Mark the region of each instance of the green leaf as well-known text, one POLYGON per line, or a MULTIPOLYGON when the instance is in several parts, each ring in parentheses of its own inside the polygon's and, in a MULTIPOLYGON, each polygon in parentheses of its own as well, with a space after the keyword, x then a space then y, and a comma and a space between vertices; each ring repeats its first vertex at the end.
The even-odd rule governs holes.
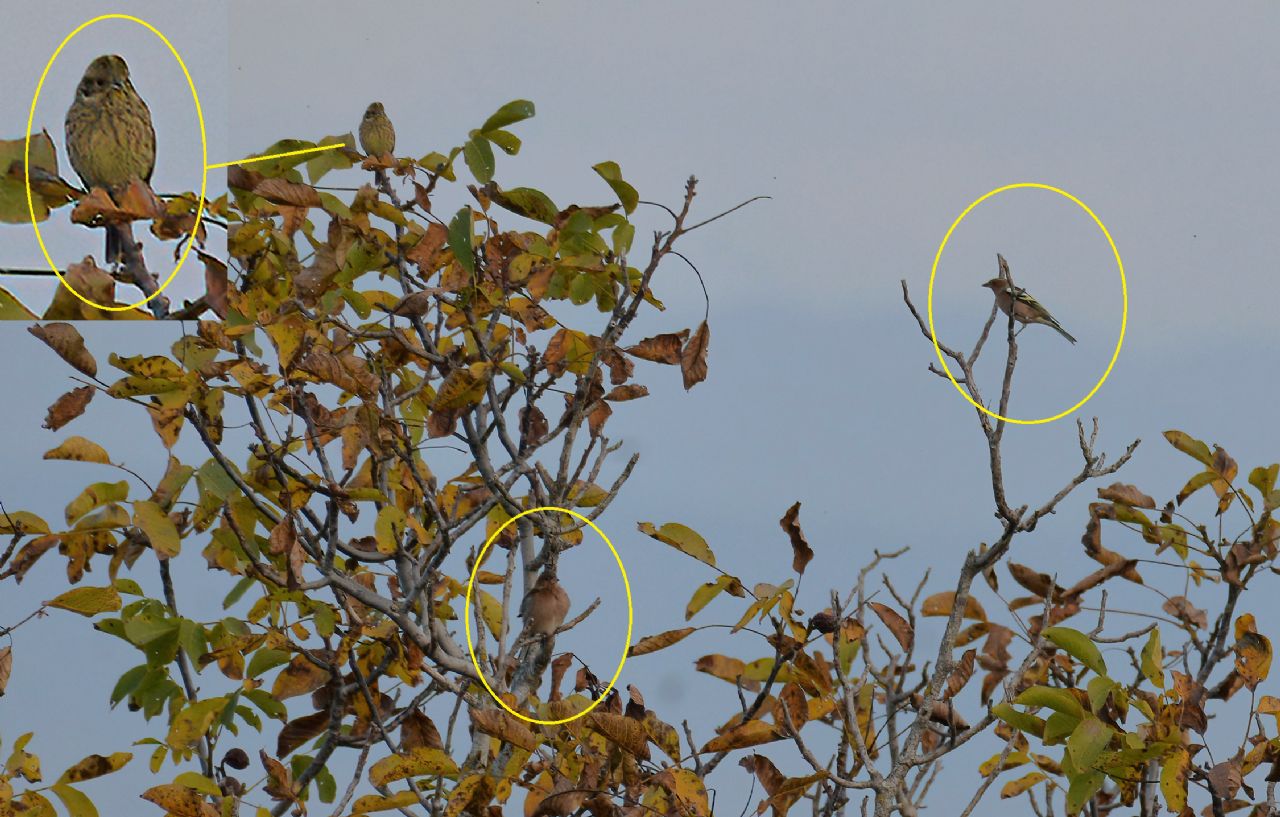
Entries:
POLYGON ((622 178, 620 167, 616 162, 607 161, 591 166, 609 185, 622 204, 625 211, 629 214, 633 212, 638 203, 638 192, 622 178))
POLYGON ((1082 718, 1084 713, 1079 701, 1067 690, 1039 685, 1035 685, 1025 690, 1018 695, 1013 703, 1040 708, 1048 708, 1077 719, 1082 718))
POLYGON ((1256 467, 1250 473, 1248 481, 1264 498, 1274 490, 1278 475, 1280 475, 1280 464, 1273 464, 1266 467, 1256 467))
POLYGON ((1147 640, 1141 652, 1141 669, 1144 675, 1152 684, 1161 689, 1165 688, 1165 678, 1163 670, 1164 653, 1162 647, 1159 627, 1155 627, 1150 632, 1147 640))
POLYGON ((559 211, 552 200, 544 193, 533 188, 520 187, 507 190, 491 190, 491 199, 501 207, 519 215, 547 224, 554 224, 559 211))
POLYGON ((255 584, 257 580, 251 576, 247 576, 238 581, 231 591, 227 595, 224 599, 222 605, 224 610, 228 609, 237 603, 243 596, 247 590, 255 584))
POLYGON ((612 242, 614 254, 620 258, 626 255, 631 247, 634 237, 635 230, 634 225, 628 222, 616 227, 612 235, 612 242))
POLYGON ((1112 729, 1095 717, 1087 717, 1075 728, 1067 742, 1067 748, 1077 769, 1084 770, 1093 768, 1095 762, 1109 744, 1114 734, 1112 729))
POLYGON ((526 100, 514 100, 504 105, 496 112, 487 119, 480 129, 484 134, 535 116, 535 107, 533 102, 526 100))
POLYGON ((463 151, 464 158, 469 170, 478 181, 485 185, 492 180, 495 168, 495 158, 490 143, 483 138, 477 136, 464 144, 463 151))
POLYGON ((521 147, 521 140, 510 131, 500 130, 485 131, 482 135, 509 155, 516 155, 521 147))
POLYGON ((468 206, 459 210, 450 223, 448 231, 448 245, 463 268, 474 275, 475 271, 475 264, 472 225, 472 209, 468 206))
POLYGON ((1071 778, 1066 804, 1066 813, 1072 815, 1079 813, 1093 796, 1100 790, 1105 779, 1105 775, 1098 771, 1090 771, 1071 778))
MULTIPOLYGON (((311 184, 315 184, 324 175, 331 170, 351 168, 353 161, 340 149, 332 149, 312 154, 306 161, 307 174, 311 184)), ((355 141, 351 133, 341 135, 327 136, 320 140, 318 146, 334 144, 354 148, 355 141)))
POLYGON ((157 555, 161 558, 168 558, 178 555, 180 548, 180 537, 176 526, 165 511, 155 502, 140 500, 133 502, 134 512, 133 520, 135 525, 145 533, 157 555))
POLYGON ((203 775, 193 771, 186 771, 174 778, 173 783, 211 796, 220 797, 224 794, 216 783, 203 775))
POLYGON ((1003 702, 992 707, 992 714, 1013 727, 1024 733, 1038 738, 1042 736, 1045 728, 1045 721, 1039 717, 1020 711, 1010 704, 1003 702))
POLYGON ((118 592, 129 595, 143 596, 144 594, 140 586, 135 580, 125 577, 119 577, 114 580, 113 585, 118 592))
POLYGON ((1048 639, 1078 660, 1098 675, 1103 676, 1107 675, 1107 670, 1100 651, 1087 635, 1077 630, 1060 626, 1046 629, 1043 634, 1048 639))
POLYGON ((124 673, 118 680, 110 695, 110 703, 112 708, 135 690, 149 669, 145 663, 132 668, 124 673))
POLYGON ((140 615, 129 619, 125 624, 125 635, 129 641, 137 646, 142 647, 174 633, 178 627, 178 621, 174 619, 160 619, 147 615, 140 615))

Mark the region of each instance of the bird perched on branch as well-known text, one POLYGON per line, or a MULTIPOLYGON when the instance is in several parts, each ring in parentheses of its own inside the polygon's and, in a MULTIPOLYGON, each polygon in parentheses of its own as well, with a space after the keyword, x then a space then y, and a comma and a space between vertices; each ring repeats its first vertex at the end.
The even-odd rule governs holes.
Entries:
POLYGON ((1077 342, 1075 338, 1067 332, 1045 307, 1023 289, 1015 286, 1005 278, 997 277, 986 282, 982 286, 992 289, 998 306, 1005 315, 1009 315, 1012 308, 1014 319, 1023 325, 1035 323, 1051 327, 1073 344, 1077 342))
MULTIPOLYGON (((379 157, 392 154, 395 147, 395 129, 381 102, 373 102, 367 108, 359 128, 359 138, 361 147, 370 157, 379 157)), ((375 175, 379 185, 385 177, 381 170, 376 170, 375 175)))
MULTIPOLYGON (((101 187, 114 196, 123 192, 134 178, 150 184, 156 156, 156 138, 149 109, 132 85, 126 61, 118 55, 104 55, 97 58, 87 67, 77 88, 75 98, 67 113, 65 127, 67 152, 72 166, 88 188, 101 187)), ((134 242, 131 224, 107 224, 105 256, 108 265, 119 261, 126 242, 134 242)))
POLYGON ((564 622, 570 605, 570 599, 551 569, 546 569, 539 576, 534 585, 528 592, 523 601, 519 616, 524 619, 531 634, 546 636, 554 635, 556 631, 564 622))

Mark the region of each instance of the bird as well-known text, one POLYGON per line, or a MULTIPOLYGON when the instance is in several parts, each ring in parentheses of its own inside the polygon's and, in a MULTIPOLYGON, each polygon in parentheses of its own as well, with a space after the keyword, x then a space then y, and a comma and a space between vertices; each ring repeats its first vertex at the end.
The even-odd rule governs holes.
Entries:
POLYGON ((1075 337, 1069 334, 1044 306, 1023 289, 1012 285, 1008 279, 996 277, 981 285, 991 289, 995 295, 996 303, 1004 314, 1009 315, 1012 307, 1014 319, 1024 325, 1033 323, 1049 326, 1058 332, 1072 344, 1078 343, 1075 337))
POLYGON ((544 569, 524 598, 519 615, 525 620, 526 627, 531 634, 551 637, 563 623, 569 608, 570 600, 566 592, 558 582, 554 570, 544 569))
MULTIPOLYGON (((77 87, 74 101, 68 110, 65 125, 67 153, 72 166, 88 189, 98 187, 106 189, 113 197, 124 192, 134 179, 150 184, 156 157, 156 137, 149 109, 132 84, 127 64, 122 57, 112 54, 97 57, 87 67, 77 87)), ((105 256, 107 264, 114 264, 120 259, 125 242, 133 242, 132 226, 126 223, 107 225, 105 256)))
MULTIPOLYGON (((375 101, 367 107, 359 128, 359 138, 362 149, 371 157, 379 157, 392 154, 395 147, 395 129, 384 108, 383 103, 375 101)), ((383 170, 375 170, 376 181, 381 184, 385 177, 383 170)))

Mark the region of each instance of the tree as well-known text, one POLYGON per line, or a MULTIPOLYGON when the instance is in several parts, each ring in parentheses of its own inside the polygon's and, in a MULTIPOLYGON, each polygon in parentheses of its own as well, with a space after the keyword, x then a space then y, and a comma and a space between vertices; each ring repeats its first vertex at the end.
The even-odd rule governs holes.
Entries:
MULTIPOLYGON (((990 541, 968 551, 954 580, 932 589, 929 572, 906 592, 885 571, 904 551, 874 552, 851 588, 820 588, 811 615, 799 608, 804 573, 813 555, 796 502, 782 513, 778 580, 749 587, 719 563, 707 538, 679 522, 641 523, 639 531, 699 562, 709 581, 692 585, 686 620, 734 605, 730 618, 645 636, 629 647, 632 659, 655 654, 701 630, 729 635, 694 668, 730 685, 718 734, 697 739, 680 713, 655 713, 634 686, 623 697, 582 665, 565 694, 572 657, 556 652, 556 638, 585 616, 511 617, 619 495, 635 465, 605 433, 614 405, 644 397, 633 359, 680 367, 686 389, 707 376, 708 324, 625 343, 640 310, 662 308, 654 290, 679 238, 719 217, 694 219, 695 180, 645 251, 633 251, 636 193, 610 161, 594 166, 619 203, 559 207, 542 191, 497 185, 494 148, 515 155, 521 142, 508 128, 534 113, 528 101, 504 105, 459 147, 415 160, 357 156, 346 150, 245 164, 230 171, 229 244, 235 278, 225 322, 203 321, 165 355, 110 356, 123 376, 109 384, 73 326, 53 322, 32 330, 83 376, 50 410, 47 426, 58 429, 81 414, 95 393, 142 406, 167 451, 183 432, 198 439, 208 459, 186 464, 173 455, 157 479, 92 483, 68 504, 66 530, 19 509, 3 512, 2 576, 17 581, 57 546, 73 586, 46 606, 94 617, 96 628, 139 650, 141 663, 117 682, 110 697, 157 721, 151 767, 183 770, 141 794, 170 815, 305 812, 324 802, 331 813, 500 814, 509 802, 530 815, 711 815, 710 786, 761 787, 756 813, 810 809, 819 814, 918 815, 945 758, 998 739, 994 755, 970 759, 979 775, 969 801, 946 812, 968 815, 1007 771, 1000 797, 1026 797, 1035 814, 1192 813, 1193 801, 1215 816, 1253 805, 1252 815, 1274 815, 1279 742, 1261 716, 1280 713, 1280 701, 1256 694, 1270 667, 1271 644, 1239 601, 1277 553, 1280 464, 1252 470, 1245 489, 1228 454, 1175 430, 1164 436, 1201 469, 1163 506, 1131 484, 1101 486, 1084 522, 1083 551, 1099 568, 1062 578, 1015 560, 1015 545, 1075 491, 1124 467, 1137 441, 1112 462, 1097 450, 1098 426, 1078 426, 1082 464, 1051 497, 1024 504, 1005 483, 1003 421, 975 410, 987 448, 996 526, 990 541), (227 580, 227 607, 253 599, 247 612, 208 622, 184 617, 170 562, 199 542, 211 572, 227 580), (357 161, 380 177, 344 201, 316 185, 326 172, 357 161), (433 215, 460 157, 473 177, 469 202, 445 220, 433 215), (1182 506, 1205 487, 1215 493, 1216 534, 1182 506), (459 443, 466 463, 445 478, 431 440, 459 443), (448 555, 463 555, 482 585, 465 608, 468 578, 442 569, 448 555), (1117 634, 1111 593, 1148 623, 1117 634), (127 572, 158 571, 163 592, 152 599, 127 572), (475 665, 458 637, 466 615, 478 640, 475 665), (108 584, 80 585, 87 569, 106 559, 108 584), (443 730, 424 710, 446 701, 454 713, 443 730), (919 637, 926 616, 944 620, 936 643, 919 637), (354 755, 355 775, 341 787, 332 769, 354 755), (1149 583, 1157 569, 1176 572, 1172 593, 1149 583), (1240 691, 1235 721, 1209 719, 1240 691), (538 227, 502 230, 503 210, 538 227), (1230 510, 1247 516, 1238 534, 1223 533, 1230 510), (1000 572, 1027 593, 1006 602, 1000 572), (1147 610, 1133 588, 1152 589, 1159 603, 1147 610), (273 746, 261 716, 282 722, 273 746)), ((0 813, 53 813, 24 735, 4 768, 0 813)), ((50 788, 73 815, 92 813, 74 784, 131 762, 125 752, 87 757, 50 788)), ((995 306, 970 354, 939 343, 975 402, 988 407, 973 372, 997 319, 995 306)), ((98 443, 70 436, 45 456, 114 465, 98 443)), ((995 413, 1006 415, 1019 354, 1012 319, 995 413)), ((904 299, 926 338, 931 336, 902 284, 904 299)), ((15 655, 0 652, 0 689, 15 655)), ((292 140, 265 153, 309 146, 292 140)))

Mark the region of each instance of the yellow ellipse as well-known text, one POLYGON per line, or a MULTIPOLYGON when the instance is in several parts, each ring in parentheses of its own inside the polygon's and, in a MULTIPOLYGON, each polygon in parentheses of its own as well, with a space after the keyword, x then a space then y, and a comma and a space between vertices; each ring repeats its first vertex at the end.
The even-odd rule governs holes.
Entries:
POLYGON ((194 236, 198 233, 206 199, 208 170, 207 163, 207 141, 203 114, 198 95, 192 78, 178 51, 162 33, 148 22, 130 15, 114 13, 98 16, 83 23, 64 38, 49 60, 40 78, 31 104, 24 146, 24 179, 31 222, 41 249, 50 267, 64 286, 83 302, 93 307, 107 311, 124 311, 141 306, 159 295, 172 281, 185 262, 194 244, 194 236), (123 306, 104 306, 88 299, 75 290, 65 279, 50 256, 39 229, 35 214, 29 177, 29 151, 35 111, 43 85, 54 62, 67 43, 84 29, 96 23, 111 19, 119 19, 133 22, 146 28, 158 37, 169 49, 181 68, 187 80, 195 106, 200 128, 202 155, 201 159, 202 175, 200 194, 195 221, 183 251, 176 266, 156 292, 134 303, 123 306))
POLYGON ((1128 309, 1127 286, 1122 260, 1112 236, 1105 225, 1091 209, 1074 195, 1054 186, 1033 182, 1010 184, 991 190, 968 205, 949 227, 935 255, 929 282, 927 308, 930 333, 936 354, 949 380, 959 393, 974 407, 1000 421, 1022 425, 1035 425, 1055 421, 1077 410, 1089 401, 1107 380, 1118 357, 1124 340, 1128 309), (1067 198, 1092 218, 1107 240, 1117 263, 1122 290, 1122 317, 1119 337, 1112 356, 1104 372, 1092 389, 1073 406, 1055 415, 1039 419, 1025 420, 1002 416, 977 403, 957 381, 951 372, 939 347, 934 326, 933 309, 933 293, 938 264, 953 232, 968 214, 980 204, 998 194, 1010 190, 1023 188, 1047 190, 1067 198))
POLYGON ((633 611, 631 591, 625 568, 619 554, 606 535, 588 518, 572 510, 553 506, 544 506, 524 511, 506 521, 487 539, 476 558, 467 587, 463 612, 464 626, 470 658, 484 687, 499 705, 509 713, 527 722, 540 725, 557 725, 570 722, 586 715, 604 700, 619 678, 629 652, 633 623, 633 611), (611 680, 599 697, 588 707, 574 716, 557 720, 540 720, 526 716, 509 707, 491 688, 476 657, 470 625, 470 614, 472 591, 478 570, 489 547, 507 526, 523 517, 541 511, 555 511, 565 513, 583 521, 597 533, 609 548, 617 562, 623 580, 626 593, 628 614, 627 632, 621 659, 611 680))

